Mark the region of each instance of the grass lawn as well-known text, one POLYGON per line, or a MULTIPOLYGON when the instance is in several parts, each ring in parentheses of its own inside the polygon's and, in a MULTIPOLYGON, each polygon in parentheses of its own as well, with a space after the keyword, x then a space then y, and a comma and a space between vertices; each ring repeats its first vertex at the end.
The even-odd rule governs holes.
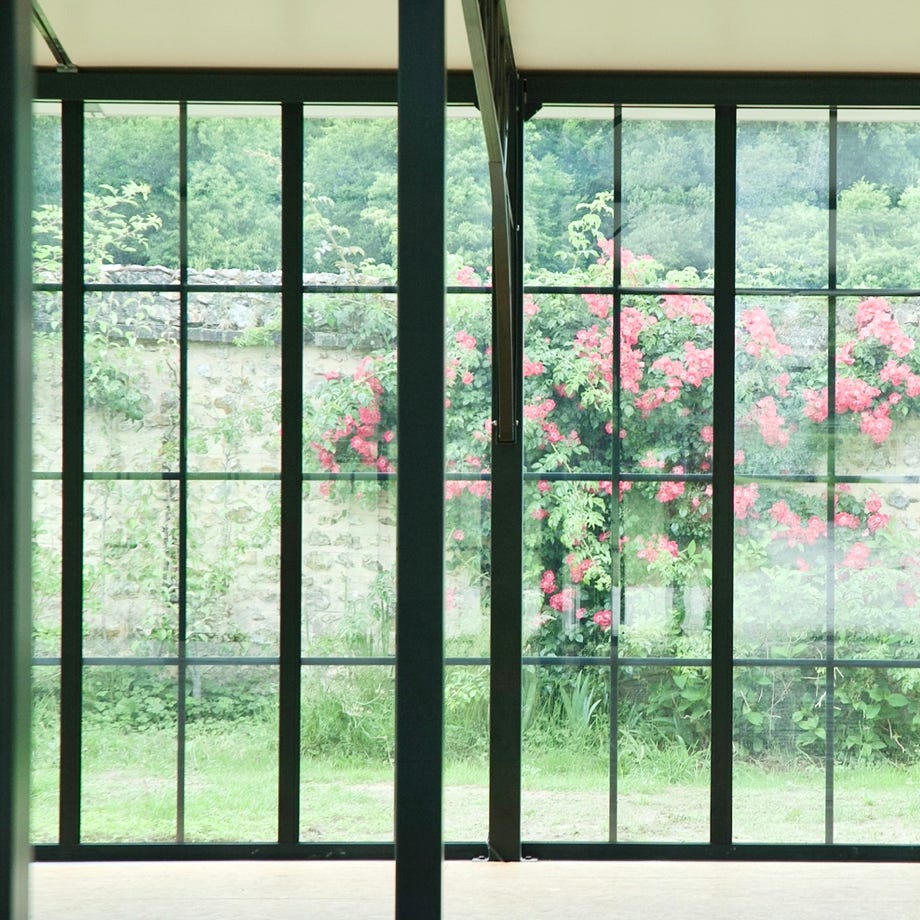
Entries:
MULTIPOLYGON (((190 727, 186 745, 185 798, 185 839, 190 842, 272 841, 277 824, 277 744, 273 722, 235 722, 220 730, 190 727)), ((175 733, 165 728, 133 732, 90 727, 84 732, 82 839, 86 842, 175 841, 177 758, 175 733)), ((525 840, 597 841, 609 839, 609 773, 604 755, 525 745, 522 782, 522 829, 525 840)), ((617 839, 621 841, 707 842, 710 798, 706 759, 685 754, 681 764, 664 752, 632 766, 617 777, 617 839)), ((393 838, 393 768, 391 764, 303 758, 301 769, 301 840, 306 841, 385 841, 393 838)), ((739 842, 823 843, 825 804, 823 769, 797 761, 784 766, 738 763, 733 778, 735 840, 739 842)), ((920 837, 920 766, 905 767, 891 765, 838 767, 834 777, 834 841, 840 843, 918 843, 920 837)), ((487 833, 488 767, 483 754, 465 760, 448 756, 445 762, 445 839, 484 841, 487 833)), ((33 759, 32 836, 35 843, 55 842, 57 832, 58 760, 53 732, 36 727, 33 759)))

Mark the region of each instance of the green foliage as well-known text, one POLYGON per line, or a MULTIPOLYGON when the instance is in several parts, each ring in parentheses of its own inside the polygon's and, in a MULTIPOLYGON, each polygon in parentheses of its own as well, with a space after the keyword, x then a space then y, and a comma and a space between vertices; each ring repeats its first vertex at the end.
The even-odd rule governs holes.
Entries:
POLYGON ((446 669, 444 689, 445 751, 448 757, 466 760, 487 753, 489 734, 489 672, 487 668, 463 666, 451 666, 446 669))
MULTIPOLYGON (((347 229, 348 244, 360 250, 364 258, 391 265, 396 264, 396 119, 391 117, 356 119, 339 118, 331 119, 309 118, 305 121, 304 156, 304 174, 309 190, 316 190, 328 204, 323 213, 331 226, 347 229)), ((329 236, 323 225, 312 220, 309 208, 303 235, 306 271, 328 271, 335 269, 336 253, 328 249, 329 236)))
POLYGON ((188 153, 189 161, 189 264, 196 268, 225 268, 275 270, 280 266, 281 246, 280 197, 281 193, 280 126, 277 119, 254 117, 192 117, 189 123, 188 153))
POLYGON ((395 746, 393 670, 376 667, 357 667, 350 669, 309 669, 305 672, 301 692, 301 754, 313 758, 330 758, 344 762, 393 762, 395 746))
MULTIPOLYGON (((89 725, 121 730, 141 731, 150 729, 175 727, 177 723, 178 682, 175 668, 146 668, 122 666, 88 668, 85 673, 83 686, 84 722, 89 725)), ((267 679, 265 669, 232 668, 193 666, 187 685, 186 711, 189 722, 217 729, 236 722, 276 718, 277 685, 267 679)))
MULTIPOLYGON (((84 148, 85 180, 89 207, 93 206, 92 197, 99 188, 124 189, 139 184, 146 189, 145 208, 160 221, 156 233, 150 234, 147 244, 139 248, 129 236, 125 249, 120 247, 117 239, 111 239, 105 257, 99 254, 87 259, 88 264, 108 262, 119 264, 151 264, 178 267, 178 207, 179 151, 178 113, 175 106, 166 106, 159 110, 162 114, 103 116, 94 113, 86 119, 84 148)), ((104 208, 98 211, 99 225, 95 228, 87 227, 87 245, 94 247, 100 230, 105 237, 108 216, 104 208)), ((128 214, 128 207, 120 206, 119 210, 128 214)))
MULTIPOLYGON (((394 646, 395 620, 395 599, 392 573, 379 572, 373 579, 369 591, 350 602, 342 629, 342 637, 350 653, 359 656, 384 656, 392 654, 394 646)), ((322 647, 322 639, 318 644, 322 647)))

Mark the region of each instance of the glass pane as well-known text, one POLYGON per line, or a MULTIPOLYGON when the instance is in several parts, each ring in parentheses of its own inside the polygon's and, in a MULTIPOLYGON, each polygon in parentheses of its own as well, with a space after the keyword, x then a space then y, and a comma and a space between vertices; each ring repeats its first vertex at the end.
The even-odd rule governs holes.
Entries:
POLYGON ((447 480, 445 484, 445 526, 446 638, 448 655, 489 655, 491 488, 490 482, 492 391, 491 360, 491 298, 474 295, 453 295, 448 300, 447 311, 445 389, 445 441, 447 480))
POLYGON ((581 298, 538 295, 532 303, 526 327, 525 368, 525 440, 528 468, 536 470, 610 470, 617 449, 623 469, 638 471, 648 468, 690 473, 709 472, 712 428, 712 379, 713 375, 712 312, 709 299, 677 294, 658 299, 630 297, 621 312, 621 393, 619 444, 614 443, 612 298, 588 293, 581 298))
POLYGON ((660 469, 676 473, 708 473, 710 469, 714 367, 712 299, 686 294, 673 294, 658 298, 625 297, 621 318, 621 365, 620 418, 621 461, 623 470, 660 469))
POLYGON ((449 666, 445 667, 445 692, 444 705, 445 727, 444 758, 444 839, 452 841, 482 841, 488 839, 489 789, 489 668, 485 666, 449 666))
POLYGON ((59 657, 61 645, 61 607, 62 519, 61 511, 62 487, 59 481, 38 480, 33 482, 32 501, 32 580, 31 585, 33 652, 34 657, 59 657))
POLYGON ((609 474, 613 455, 613 359, 611 298, 599 295, 537 295, 528 299, 525 310, 524 383, 524 440, 525 468, 533 471, 557 472, 589 471, 609 474))
POLYGON ((917 793, 918 767, 915 752, 920 741, 917 713, 920 708, 920 686, 917 669, 838 668, 835 674, 835 842, 845 844, 918 844, 917 819, 920 815, 920 797, 917 793))
POLYGON ((825 839, 825 772, 822 764, 825 736, 825 682, 823 669, 805 668, 742 668, 735 668, 734 697, 733 838, 738 842, 787 843, 823 843, 825 839))
POLYGON ((488 496, 480 497, 468 491, 454 491, 460 487, 475 488, 481 484, 481 480, 465 481, 452 480, 447 483, 445 550, 445 578, 446 592, 445 605, 446 655, 451 656, 488 656, 490 644, 489 636, 491 579, 490 540, 490 510, 488 496))
POLYGON ((643 261, 655 260, 669 282, 689 286, 702 282, 709 286, 712 282, 714 223, 714 120, 712 110, 703 108, 667 109, 624 108, 622 127, 622 265, 624 285, 645 284, 643 261))
POLYGON ((547 656, 608 656, 615 618, 614 587, 621 583, 621 559, 612 545, 613 506, 610 481, 550 481, 541 479, 525 481, 523 635, 525 654, 547 656))
POLYGON ((56 666, 32 667, 31 775, 30 798, 30 841, 37 844, 58 842, 59 831, 60 741, 60 668, 56 666))
POLYGON ((305 337, 304 366, 304 470, 316 473, 333 473, 359 471, 373 474, 394 472, 396 456, 396 297, 388 294, 313 294, 304 297, 305 337))
POLYGON ((492 313, 490 296, 452 295, 448 298, 445 350, 445 392, 446 421, 445 442, 448 472, 469 471, 488 471, 490 464, 492 400, 492 313))
POLYGON ((84 488, 84 549, 83 578, 84 654, 119 656, 148 655, 159 656, 176 654, 178 635, 178 484, 173 481, 88 481, 84 488))
POLYGON ((62 351, 61 298, 60 293, 45 293, 36 291, 33 296, 32 359, 32 444, 33 470, 45 472, 60 472, 62 465, 62 351))
POLYGON ((372 657, 393 655, 395 648, 395 493, 387 482, 325 482, 305 484, 303 510, 302 651, 307 656, 338 655, 372 657))
POLYGON ((710 805, 709 765, 711 694, 711 676, 709 667, 637 667, 625 665, 618 668, 617 840, 623 842, 708 842, 710 805))
POLYGON ((917 592, 920 581, 920 546, 917 535, 917 520, 911 509, 920 499, 920 488, 916 485, 841 485, 837 488, 834 536, 836 609, 835 616, 836 653, 839 658, 896 659, 920 659, 920 622, 917 615, 917 592))
MULTIPOLYGON (((609 202, 614 185, 613 107, 558 107, 546 106, 525 123, 524 212, 528 217, 523 224, 525 260, 525 280, 533 282, 545 279, 549 273, 568 273, 572 267, 569 224, 584 215, 579 206, 609 202)), ((614 224, 612 212, 601 206, 592 211, 599 216, 598 235, 605 240, 613 240, 614 224)))
POLYGON ((188 360, 189 373, 188 398, 188 464, 190 470, 207 472, 230 471, 271 472, 280 470, 280 396, 281 384, 280 331, 280 296, 272 293, 221 293, 198 292, 190 294, 189 305, 190 319, 195 324, 189 329, 188 360))
POLYGON ((187 634, 189 654, 194 656, 259 655, 278 655, 279 616, 280 490, 277 482, 243 481, 190 482, 188 489, 188 523, 187 634))
POLYGON ((100 292, 87 294, 84 319, 85 390, 84 461, 88 471, 176 471, 178 467, 179 441, 179 407, 177 391, 179 357, 177 304, 163 300, 159 295, 145 292, 100 292))
POLYGON ((445 243, 447 254, 447 268, 446 281, 448 285, 464 284, 475 278, 486 279, 491 271, 492 259, 492 210, 487 151, 481 117, 474 107, 449 106, 447 110, 445 202, 445 243))
POLYGON ((522 838, 528 840, 605 841, 609 839, 609 780, 610 758, 609 699, 609 668, 596 666, 576 667, 561 665, 546 667, 525 667, 523 678, 523 713, 522 838))
POLYGON ((894 109, 856 110, 840 109, 839 114, 838 140, 837 255, 838 285, 842 287, 887 288, 917 288, 920 284, 920 234, 917 217, 920 206, 920 112, 894 109))
POLYGON ((179 248, 179 122, 177 105, 97 102, 86 103, 85 131, 84 252, 86 281, 97 283, 126 284, 168 284, 178 282, 179 248))
POLYGON ((322 117, 322 107, 311 106, 307 111, 304 126, 304 256, 305 282, 310 284, 377 283, 393 280, 396 262, 396 121, 392 108, 381 107, 379 117, 322 117))
POLYGON ((711 513, 711 486, 678 480, 625 483, 622 504, 623 531, 620 570, 625 587, 619 613, 619 648, 622 655, 640 657, 653 656, 707 658, 710 650, 712 558, 711 513))
MULTIPOLYGON (((917 427, 920 414, 920 341, 917 324, 920 301, 913 299, 870 297, 862 300, 840 299, 837 305, 837 377, 835 385, 833 424, 837 435, 838 472, 862 475, 874 473, 897 476, 916 472, 920 456, 920 434, 917 427)), ((822 410, 827 411, 827 395, 822 393, 822 410)))
POLYGON ((394 705, 394 671, 392 667, 363 666, 359 667, 307 667, 302 670, 301 745, 301 840, 305 842, 322 841, 388 841, 393 839, 394 753, 395 740, 394 705))
POLYGON ((82 757, 81 842, 175 842, 176 834, 177 718, 176 712, 177 686, 175 668, 159 667, 110 666, 84 668, 82 757))
POLYGON ((277 840, 278 764, 278 667, 241 667, 193 665, 188 668, 186 687, 187 697, 185 823, 185 839, 190 842, 241 842, 277 840))
POLYGON ((263 285, 280 283, 281 215, 280 111, 277 105, 189 105, 188 110, 188 265, 198 271, 214 270, 209 275, 212 284, 263 285))
POLYGON ((740 287, 791 287, 820 288, 826 286, 828 279, 828 209, 829 117, 826 110, 750 108, 738 110, 737 150, 736 281, 740 287))
POLYGON ((41 102, 33 104, 32 137, 32 177, 33 239, 32 243, 33 265, 33 280, 38 283, 60 283, 62 279, 61 200, 62 171, 61 164, 61 108, 59 102, 41 102))
POLYGON ((735 523, 734 588, 734 645, 736 657, 810 658, 823 655, 828 624, 828 529, 826 519, 827 494, 825 486, 777 481, 752 481, 734 487, 735 523))
POLYGON ((826 418, 827 362, 827 301, 823 298, 782 298, 738 298, 736 305, 735 427, 736 465, 738 474, 755 475, 826 474, 828 444, 826 418))

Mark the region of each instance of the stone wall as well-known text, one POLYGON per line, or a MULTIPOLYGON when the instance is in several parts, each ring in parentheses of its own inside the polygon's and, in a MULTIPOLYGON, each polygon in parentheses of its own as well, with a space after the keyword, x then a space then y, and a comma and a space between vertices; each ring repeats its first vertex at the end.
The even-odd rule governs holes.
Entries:
MULTIPOLYGON (((188 633, 199 638, 198 652, 255 647, 266 655, 277 649, 280 494, 280 293, 273 292, 192 291, 188 297, 188 470, 216 478, 188 483, 188 633), (262 481, 238 478, 255 473, 262 481)), ((84 440, 86 471, 97 474, 178 472, 179 404, 178 291, 106 291, 87 294, 87 361, 107 370, 102 381, 88 377, 84 440), (130 396, 130 418, 119 401, 122 391, 130 396)), ((143 480, 121 478, 87 481, 85 492, 85 605, 88 653, 121 654, 166 644, 176 618, 178 554, 178 482, 156 476, 143 480)), ((392 649, 391 626, 395 555, 395 519, 392 496, 386 489, 342 483, 327 498, 316 483, 305 484, 303 512, 303 625, 305 654, 392 649)), ((62 416, 58 298, 46 293, 36 298, 36 326, 34 467, 39 472, 59 472, 62 416)), ((51 626, 60 614, 51 573, 59 563, 60 487, 44 482, 36 491, 37 542, 45 562, 36 568, 46 583, 37 590, 36 619, 51 626)), ((303 356, 306 390, 319 385, 328 372, 351 373, 361 354, 349 349, 350 331, 313 326, 305 337, 303 356)), ((189 284, 278 286, 279 273, 208 271, 189 274, 189 284)), ((128 285, 177 283, 177 274, 164 268, 106 267, 106 281, 128 285)), ((304 276, 308 284, 342 283, 338 276, 304 276)))

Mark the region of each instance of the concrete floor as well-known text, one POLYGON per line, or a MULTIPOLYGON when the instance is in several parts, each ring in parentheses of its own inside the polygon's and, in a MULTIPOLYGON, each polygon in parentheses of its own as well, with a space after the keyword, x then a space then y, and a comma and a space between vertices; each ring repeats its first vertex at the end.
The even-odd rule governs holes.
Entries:
MULTIPOLYGON (((710 863, 640 862, 620 863, 550 862, 507 864, 451 861, 444 866, 444 917, 448 920, 566 920, 589 916, 594 920, 669 920, 714 920, 862 920, 920 920, 920 864, 710 863)), ((31 920, 344 920, 390 920, 392 916, 394 865, 389 862, 345 862, 325 863, 283 862, 133 863, 33 864, 31 920)))

